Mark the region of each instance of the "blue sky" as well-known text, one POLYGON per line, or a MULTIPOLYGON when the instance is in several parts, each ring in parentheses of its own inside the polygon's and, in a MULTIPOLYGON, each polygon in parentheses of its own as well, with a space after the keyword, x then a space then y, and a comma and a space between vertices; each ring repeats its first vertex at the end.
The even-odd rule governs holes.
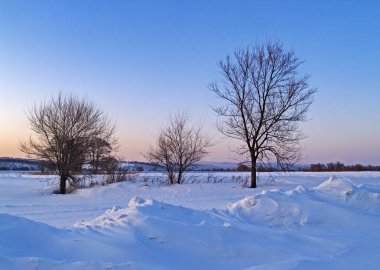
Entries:
POLYGON ((216 118, 210 107, 218 102, 207 87, 209 82, 221 80, 216 63, 237 48, 253 45, 264 40, 277 40, 282 42, 286 48, 293 49, 298 57, 306 61, 299 72, 311 74, 310 84, 319 89, 309 115, 310 120, 301 126, 308 137, 303 141, 305 162, 323 162, 340 160, 347 163, 365 163, 380 164, 380 2, 376 1, 188 1, 93 1, 34 1, 0 0, 0 156, 19 156, 18 143, 29 135, 25 113, 31 105, 49 97, 61 90, 91 98, 118 122, 118 136, 121 144, 120 155, 129 160, 143 160, 141 155, 155 139, 160 127, 166 123, 169 113, 183 107, 192 114, 194 119, 204 121, 204 132, 220 143, 213 147, 208 160, 222 161, 231 158, 230 150, 234 143, 221 137, 215 129, 216 118))

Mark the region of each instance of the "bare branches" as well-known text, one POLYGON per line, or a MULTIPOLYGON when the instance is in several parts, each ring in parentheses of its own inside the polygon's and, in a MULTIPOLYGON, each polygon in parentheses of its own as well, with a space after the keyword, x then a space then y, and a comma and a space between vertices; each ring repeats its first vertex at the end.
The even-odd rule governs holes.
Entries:
MULTIPOLYGON (((45 160, 65 182, 67 178, 76 181, 72 171, 79 170, 83 164, 90 161, 91 153, 96 147, 99 151, 103 148, 102 152, 106 147, 109 151, 116 142, 113 136, 114 132, 114 124, 90 101, 83 99, 81 100, 71 95, 64 96, 61 92, 55 97, 48 101, 35 106, 29 111, 28 118, 31 129, 34 133, 34 137, 21 144, 20 150, 39 159, 45 160), (102 142, 101 146, 94 142, 102 142)), ((61 183, 61 193, 65 193, 66 186, 61 183)))
POLYGON ((165 168, 168 174, 168 183, 172 184, 176 181, 178 184, 182 182, 182 176, 190 167, 207 155, 207 149, 211 144, 209 140, 202 136, 201 131, 201 125, 194 127, 189 126, 190 118, 189 114, 182 112, 178 112, 173 116, 171 116, 168 127, 162 130, 158 138, 156 146, 151 146, 148 152, 145 154, 145 158, 151 162, 162 164, 165 168), (175 180, 175 175, 178 178, 175 180))
POLYGON ((266 44, 236 51, 233 56, 219 62, 219 67, 224 79, 222 88, 215 83, 210 84, 210 90, 214 92, 217 97, 225 101, 225 105, 213 109, 219 117, 218 130, 226 136, 242 141, 244 146, 239 152, 243 155, 248 154, 248 159, 252 164, 251 187, 256 187, 256 162, 275 162, 282 168, 286 167, 295 162, 299 158, 300 147, 299 143, 303 136, 298 126, 299 122, 305 120, 306 113, 312 103, 316 89, 310 88, 308 83, 309 75, 298 76, 298 69, 302 62, 295 55, 293 51, 286 52, 280 43, 266 43, 266 44))

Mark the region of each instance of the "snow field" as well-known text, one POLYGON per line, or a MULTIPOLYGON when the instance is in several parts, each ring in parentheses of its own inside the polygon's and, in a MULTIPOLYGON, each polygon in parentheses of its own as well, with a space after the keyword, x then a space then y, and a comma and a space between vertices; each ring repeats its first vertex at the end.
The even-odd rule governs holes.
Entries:
POLYGON ((224 184, 205 184, 201 181, 191 184, 168 186, 138 181, 131 183, 121 183, 81 190, 74 194, 66 195, 53 195, 55 180, 40 176, 0 173, 0 269, 252 269, 378 269, 380 261, 377 254, 380 249, 380 173, 341 173, 331 177, 326 173, 296 173, 276 176, 275 185, 267 174, 260 175, 262 186, 255 190, 244 188, 238 183, 232 181, 233 174, 214 174, 225 178, 224 184))

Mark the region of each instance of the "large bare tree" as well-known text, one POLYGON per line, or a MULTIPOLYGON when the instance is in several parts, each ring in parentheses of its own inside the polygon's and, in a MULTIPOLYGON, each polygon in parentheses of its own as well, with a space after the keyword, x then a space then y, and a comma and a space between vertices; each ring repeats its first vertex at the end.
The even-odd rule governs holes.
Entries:
POLYGON ((209 140, 202 135, 202 126, 191 126, 189 113, 179 111, 173 116, 171 116, 168 126, 160 132, 156 146, 151 146, 147 153, 144 155, 148 161, 163 165, 168 175, 168 184, 182 183, 184 173, 193 165, 207 155, 207 148, 211 145, 209 140))
POLYGON ((210 90, 214 92, 218 98, 224 101, 224 105, 213 108, 219 117, 218 128, 221 133, 228 137, 242 141, 241 148, 237 149, 238 155, 251 163, 251 187, 256 188, 257 163, 275 162, 279 168, 285 169, 298 160, 300 155, 300 141, 303 137, 299 127, 299 122, 304 121, 307 112, 312 102, 316 89, 309 87, 309 75, 299 75, 299 66, 303 63, 295 55, 294 51, 286 51, 280 43, 269 42, 255 47, 238 50, 231 57, 227 56, 225 60, 220 61, 219 65, 223 80, 222 87, 215 83, 210 84, 210 90))
POLYGON ((34 134, 28 141, 21 143, 21 150, 27 154, 43 160, 53 169, 60 178, 60 193, 66 193, 66 185, 68 180, 75 185, 78 180, 74 172, 80 170, 83 164, 93 162, 94 141, 100 141, 107 144, 111 147, 115 143, 114 132, 114 123, 93 103, 86 99, 80 99, 71 95, 65 95, 60 93, 55 97, 31 108, 28 115, 29 124, 34 134))

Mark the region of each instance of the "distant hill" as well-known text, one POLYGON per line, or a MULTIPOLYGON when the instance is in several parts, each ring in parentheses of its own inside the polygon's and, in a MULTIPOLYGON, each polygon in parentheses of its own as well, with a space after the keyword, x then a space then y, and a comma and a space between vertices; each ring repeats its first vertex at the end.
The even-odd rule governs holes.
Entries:
POLYGON ((8 170, 29 171, 35 171, 40 170, 41 166, 40 165, 41 161, 33 159, 16 158, 6 157, 0 157, 0 170, 8 170))
POLYGON ((228 162, 214 162, 206 161, 203 161, 199 162, 192 167, 191 170, 200 171, 231 171, 236 169, 238 165, 238 163, 228 162))
MULTIPOLYGON (((238 164, 237 163, 227 162, 213 162, 203 161, 196 164, 189 169, 192 171, 231 171, 236 169, 238 164)), ((164 167, 160 165, 152 163, 135 161, 122 161, 119 165, 120 170, 121 169, 125 169, 131 171, 155 171, 160 172, 164 171, 164 167)))
POLYGON ((163 166, 156 164, 144 162, 134 161, 121 161, 119 164, 119 168, 124 170, 133 171, 155 171, 160 172, 164 171, 164 170, 163 166))

